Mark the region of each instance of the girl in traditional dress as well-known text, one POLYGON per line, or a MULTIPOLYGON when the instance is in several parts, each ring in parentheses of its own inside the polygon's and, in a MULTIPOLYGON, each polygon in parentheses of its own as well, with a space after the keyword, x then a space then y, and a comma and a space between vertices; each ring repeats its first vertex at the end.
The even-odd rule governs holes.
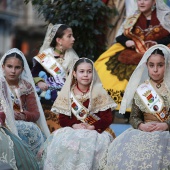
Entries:
POLYGON ((46 123, 45 117, 40 103, 37 95, 35 91, 35 88, 32 76, 28 65, 23 53, 19 50, 15 48, 14 48, 5 53, 4 55, 1 59, 0 63, 2 71, 7 82, 10 90, 11 98, 13 104, 14 114, 16 122, 15 122, 17 129, 18 134, 21 139, 27 144, 35 155, 38 151, 41 145, 44 143, 45 139, 50 133, 46 123))
POLYGON ((156 0, 137 0, 138 10, 135 14, 127 18, 124 23, 123 30, 123 34, 116 38, 116 43, 114 44, 95 61, 95 67, 103 84, 104 87, 109 93, 118 105, 117 111, 118 110, 127 84, 131 75, 144 54, 148 48, 156 44, 170 45, 170 31, 169 18, 170 8, 165 4, 163 0, 156 0))
POLYGON ((39 170, 38 164, 37 163, 35 157, 27 145, 24 144, 19 137, 17 131, 15 123, 13 108, 7 83, 3 77, 0 77, 0 169, 27 170, 39 170))
POLYGON ((106 170, 124 170, 128 169, 134 170, 138 169, 161 170, 169 170, 170 166, 170 82, 170 49, 163 45, 156 45, 147 50, 137 67, 132 75, 126 88, 125 94, 122 101, 119 113, 125 113, 127 107, 130 107, 132 103, 132 111, 130 117, 130 122, 133 127, 125 131, 112 142, 108 149, 107 162, 106 170))
POLYGON ((50 111, 53 104, 58 94, 58 90, 59 92, 64 84, 64 83, 73 64, 78 58, 77 54, 76 53, 72 48, 75 40, 73 36, 73 34, 72 30, 69 26, 62 24, 57 24, 55 25, 49 24, 47 32, 45 37, 44 42, 40 50, 38 55, 34 57, 33 63, 32 74, 34 78, 34 81, 36 85, 38 94, 40 98, 45 114, 47 122, 48 125, 51 132, 58 128, 59 127, 58 122, 58 118, 51 112, 50 111))
POLYGON ((81 58, 76 62, 55 102, 52 108, 52 111, 57 114, 59 114, 59 121, 62 128, 55 131, 47 141, 46 144, 44 154, 45 163, 44 164, 44 169, 57 170, 55 169, 66 170, 84 169, 91 170, 96 170, 102 168, 105 160, 105 153, 109 145, 114 138, 115 137, 113 131, 109 127, 112 122, 112 114, 111 110, 117 106, 112 99, 103 88, 101 83, 94 68, 92 61, 86 58, 81 58))

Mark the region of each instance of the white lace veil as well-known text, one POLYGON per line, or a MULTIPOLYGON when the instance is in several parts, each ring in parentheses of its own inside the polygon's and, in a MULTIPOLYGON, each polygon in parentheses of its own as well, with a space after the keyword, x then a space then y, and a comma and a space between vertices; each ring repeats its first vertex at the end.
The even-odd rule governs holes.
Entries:
POLYGON ((166 5, 164 1, 162 0, 156 0, 157 15, 158 18, 161 24, 164 28, 165 29, 170 32, 170 7, 166 5))
MULTIPOLYGON (((8 129, 13 133, 18 136, 17 127, 16 129, 14 114, 13 107, 10 94, 8 86, 6 81, 4 77, 1 77, 0 78, 0 102, 2 106, 2 110, 3 110, 6 116, 5 123, 8 129)), ((0 70, 1 73, 0 74, 2 76, 2 72, 1 71, 3 70, 0 70)))
MULTIPOLYGON (((14 48, 10 50, 4 54, 0 61, 0 66, 1 64, 0 70, 1 70, 0 72, 3 73, 2 67, 4 60, 6 56, 12 53, 16 53, 20 55, 22 58, 24 62, 24 69, 21 75, 21 79, 23 79, 32 84, 32 85, 34 89, 35 94, 38 107, 40 113, 40 117, 37 122, 37 123, 46 136, 49 136, 50 133, 47 125, 43 110, 36 92, 35 91, 35 86, 31 72, 26 59, 24 55, 21 51, 16 48, 14 48)), ((13 106, 12 107, 13 109, 13 106)))
POLYGON ((126 87, 126 88, 121 104, 119 112, 120 113, 124 114, 127 108, 130 108, 132 103, 133 98, 136 90, 138 86, 139 85, 149 78, 148 74, 148 70, 146 64, 148 58, 155 49, 159 49, 163 51, 165 59, 166 67, 166 69, 164 75, 164 80, 170 90, 170 55, 170 50, 167 46, 159 44, 153 46, 147 50, 136 68, 131 76, 131 77, 126 87))
POLYGON ((50 23, 48 26, 48 29, 47 29, 43 44, 40 49, 39 53, 40 53, 46 49, 49 48, 52 41, 58 29, 62 24, 58 24, 54 25, 50 23))
MULTIPOLYGON (((101 82, 95 69, 93 65, 93 79, 90 86, 90 95, 89 100, 90 100, 89 104, 88 109, 90 113, 96 113, 100 111, 104 111, 110 108, 113 109, 114 109, 118 106, 106 91, 103 87, 101 82)), ((74 78, 73 73, 76 62, 75 62, 69 75, 66 80, 66 81, 52 107, 51 111, 57 114, 59 113, 64 114, 68 116, 71 116, 71 100, 70 96, 72 84, 74 84, 74 78)), ((86 59, 90 61, 93 64, 93 63, 94 62, 87 58, 85 58, 86 59)), ((83 57, 76 61, 78 61, 84 59, 83 57)))

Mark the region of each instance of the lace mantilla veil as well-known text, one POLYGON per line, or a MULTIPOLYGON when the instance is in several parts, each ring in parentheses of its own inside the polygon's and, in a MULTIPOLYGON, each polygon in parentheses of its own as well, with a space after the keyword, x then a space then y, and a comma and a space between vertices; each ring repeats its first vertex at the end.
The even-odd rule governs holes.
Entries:
POLYGON ((161 24, 164 28, 165 29, 170 32, 170 7, 166 5, 164 1, 162 0, 156 0, 157 15, 158 18, 161 24))
MULTIPOLYGON (((45 54, 49 53, 49 49, 53 54, 53 48, 50 47, 50 45, 52 41, 56 34, 56 33, 61 25, 64 25, 62 24, 56 24, 54 25, 50 23, 48 26, 45 37, 43 43, 43 44, 40 49, 39 52, 39 53, 43 53, 44 52, 45 54)), ((66 69, 70 70, 71 66, 70 64, 74 62, 74 60, 78 59, 79 58, 77 54, 74 50, 75 49, 71 48, 65 51, 64 58, 65 59, 63 63, 63 67, 66 69)), ((35 66, 37 61, 33 58, 33 66, 35 66)))
POLYGON ((49 48, 52 41, 57 31, 62 24, 56 24, 54 25, 50 23, 48 26, 44 40, 43 44, 40 49, 39 52, 40 53, 46 49, 49 48))
POLYGON ((121 104, 119 112, 120 113, 124 114, 126 110, 126 109, 131 107, 133 98, 136 90, 138 86, 146 80, 149 79, 147 66, 146 65, 147 60, 151 54, 155 49, 159 49, 163 51, 165 60, 166 67, 164 75, 164 80, 169 90, 170 88, 170 54, 170 50, 167 46, 160 44, 153 46, 147 50, 136 68, 131 76, 131 77, 126 87, 125 91, 121 104))
MULTIPOLYGON (((112 98, 111 98, 103 87, 101 82, 95 69, 93 64, 93 79, 90 86, 89 99, 90 100, 88 108, 90 114, 91 113, 96 113, 100 111, 104 111, 110 108, 113 109, 114 109, 118 106, 117 105, 112 98)), ((59 113, 64 114, 68 116, 71 116, 71 97, 70 99, 71 94, 71 90, 72 86, 75 82, 73 75, 74 65, 76 64, 74 64, 70 73, 66 80, 66 81, 52 107, 51 111, 57 114, 59 113)), ((87 59, 91 61, 91 63, 93 63, 90 59, 86 58, 87 59)), ((82 59, 81 57, 80 59, 82 59)))
POLYGON ((0 70, 0 76, 1 74, 0 81, 0 99, 1 111, 3 111, 4 112, 6 116, 5 123, 8 129, 13 133, 18 136, 17 127, 16 129, 14 114, 13 107, 10 94, 9 89, 7 83, 5 79, 2 75, 3 75, 2 70, 0 70))
MULTIPOLYGON (((14 48, 10 50, 4 54, 0 61, 1 69, 0 67, 0 71, 2 74, 0 75, 3 75, 2 65, 3 65, 4 60, 6 56, 12 53, 16 53, 20 55, 22 58, 24 62, 24 69, 21 75, 21 79, 23 79, 30 83, 31 83, 32 87, 33 86, 35 94, 38 107, 40 113, 40 117, 37 122, 37 123, 41 129, 47 137, 50 135, 50 132, 47 125, 43 110, 42 111, 42 107, 39 99, 37 94, 35 90, 35 86, 32 76, 31 72, 25 57, 23 53, 19 50, 16 48, 14 48)), ((9 104, 11 104, 11 108, 13 108, 12 103, 9 104)), ((11 100, 12 99, 8 100, 11 101, 11 100)))

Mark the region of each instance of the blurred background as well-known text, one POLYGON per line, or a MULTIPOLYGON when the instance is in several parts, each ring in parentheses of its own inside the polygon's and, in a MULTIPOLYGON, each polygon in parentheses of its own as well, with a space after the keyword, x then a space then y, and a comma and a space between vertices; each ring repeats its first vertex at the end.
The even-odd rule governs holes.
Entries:
MULTIPOLYGON (((0 56, 2 56, 5 52, 14 47, 19 49, 23 52, 26 57, 31 68, 32 66, 32 59, 38 52, 41 45, 43 41, 48 23, 56 24, 61 23, 66 24, 72 27, 74 35, 76 41, 74 47, 79 56, 85 56, 94 60, 98 58, 100 54, 106 50, 106 38, 105 34, 108 27, 107 21, 114 16, 118 14, 116 9, 114 3, 111 3, 107 0, 96 0, 98 1, 91 0, 87 1, 77 0, 73 0, 69 1, 65 0, 0 0, 0 56), (76 10, 80 8, 82 10, 76 10)), ((111 23, 109 28, 112 28, 111 23)))
POLYGON ((40 44, 43 40, 46 29, 45 26, 46 24, 42 16, 41 17, 35 9, 34 11, 31 3, 25 4, 23 0, 0 0, 0 56, 2 57, 5 52, 14 47, 18 48, 24 53, 27 58, 28 62, 31 67, 32 63, 32 57, 36 54, 37 54, 40 44))

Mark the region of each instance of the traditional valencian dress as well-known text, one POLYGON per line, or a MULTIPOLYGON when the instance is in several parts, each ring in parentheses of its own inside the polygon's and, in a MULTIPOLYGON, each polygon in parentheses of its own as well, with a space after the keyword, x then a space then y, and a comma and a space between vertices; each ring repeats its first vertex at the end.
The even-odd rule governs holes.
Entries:
POLYGON ((77 169, 85 169, 89 170, 91 169, 95 170, 100 169, 104 165, 107 148, 111 142, 115 137, 113 131, 109 127, 112 122, 112 114, 111 109, 116 107, 115 103, 103 88, 95 70, 94 69, 93 76, 93 80, 91 84, 89 92, 84 95, 75 95, 73 91, 75 85, 71 86, 74 81, 73 79, 72 72, 71 72, 62 89, 59 95, 52 108, 52 112, 59 113, 59 118, 60 124, 62 128, 55 131, 47 141, 44 147, 44 169, 63 169, 67 170, 68 169, 72 170, 77 169), (81 129, 73 129, 71 125, 76 124, 84 122, 88 124, 95 126, 95 130, 81 129))
POLYGON ((4 123, 4 125, 0 127, 0 169, 9 168, 9 169, 20 170, 39 170, 39 167, 35 157, 27 145, 26 146, 20 138, 19 138, 15 124, 14 114, 13 111, 12 104, 10 101, 10 94, 5 80, 2 76, 0 79, 0 117, 1 123, 4 123))
POLYGON ((34 153, 36 155, 40 147, 44 142, 46 138, 44 134, 42 133, 41 129, 37 126, 36 121, 39 119, 40 115, 37 104, 34 90, 31 84, 26 81, 22 79, 19 82, 19 88, 17 88, 14 86, 8 86, 10 87, 12 102, 13 100, 13 107, 15 112, 20 111, 25 114, 26 118, 26 120, 16 120, 16 125, 18 132, 18 134, 22 140, 26 143, 27 143, 30 148, 34 153))
POLYGON ((170 49, 163 45, 156 45, 147 50, 131 77, 126 88, 124 97, 123 98, 120 109, 119 113, 125 113, 126 109, 132 104, 132 111, 130 117, 130 122, 133 128, 128 129, 117 137, 110 145, 108 149, 106 170, 134 170, 138 169, 161 170, 169 170, 170 166, 170 106, 170 83, 169 85, 170 77, 169 68, 170 54, 170 49), (165 60, 165 66, 164 81, 160 84, 155 85, 151 79, 149 79, 146 63, 148 59, 152 52, 157 49, 162 50, 165 60), (140 123, 150 124, 148 123, 160 123, 164 122, 168 124, 168 129, 164 131, 158 131, 148 132, 137 129, 140 123), (141 84, 140 82, 145 82, 141 84))
MULTIPOLYGON (((165 6, 164 2, 157 2, 161 0, 157 0, 156 5, 156 9, 152 12, 151 16, 151 20, 147 20, 145 16, 142 13, 138 12, 128 18, 124 24, 124 29, 123 34, 117 37, 116 40, 117 42, 113 45, 97 59, 95 63, 95 67, 102 82, 104 87, 115 101, 118 105, 118 110, 127 84, 131 75, 147 49, 146 45, 147 41, 154 41, 158 44, 170 45, 170 27, 161 23, 164 17, 161 13, 166 12, 165 8, 170 11, 169 7, 165 6), (136 43, 134 48, 127 48, 125 44, 126 40, 132 40, 136 43), (158 19, 158 15, 161 17, 158 19), (157 9, 159 5, 159 10, 157 9)), ((168 19, 164 22, 169 22, 168 19)))
POLYGON ((40 81, 42 81, 46 83, 49 87, 47 91, 41 91, 39 87, 37 85, 36 88, 37 92, 40 98, 48 125, 51 132, 58 128, 58 118, 53 114, 50 111, 53 104, 58 95, 58 91, 60 91, 65 82, 66 79, 71 68, 75 61, 79 58, 76 53, 73 49, 67 49, 63 57, 56 56, 54 49, 54 48, 50 47, 49 45, 56 33, 61 24, 57 24, 53 26, 52 27, 50 23, 43 45, 41 48, 40 53, 36 56, 34 57, 33 62, 34 64, 32 70, 32 76, 33 74, 35 84, 36 84, 40 81))
POLYGON ((109 146, 107 168, 105 169, 114 170, 123 170, 130 169, 134 170, 138 169, 161 170, 168 170, 170 167, 170 134, 169 130, 165 131, 145 132, 137 129, 139 124, 143 122, 147 123, 152 122, 167 122, 169 126, 170 131, 170 114, 169 110, 170 106, 170 92, 163 82, 162 85, 158 90, 154 88, 148 80, 146 82, 139 86, 134 97, 134 101, 132 107, 132 111, 130 119, 130 122, 134 129, 129 129, 116 138, 113 143, 109 146))
POLYGON ((25 120, 17 120, 15 121, 15 125, 17 129, 17 132, 19 136, 22 140, 24 142, 28 145, 31 151, 36 155, 40 147, 48 136, 50 134, 41 105, 37 95, 35 91, 35 88, 32 76, 28 65, 23 53, 19 50, 15 48, 14 48, 5 53, 4 55, 1 59, 0 63, 1 67, 2 67, 5 57, 10 54, 16 53, 20 55, 24 63, 24 69, 20 76, 19 83, 18 81, 18 86, 12 86, 8 85, 11 97, 11 101, 13 106, 13 110, 16 112, 20 112, 24 114, 25 116, 25 120))

